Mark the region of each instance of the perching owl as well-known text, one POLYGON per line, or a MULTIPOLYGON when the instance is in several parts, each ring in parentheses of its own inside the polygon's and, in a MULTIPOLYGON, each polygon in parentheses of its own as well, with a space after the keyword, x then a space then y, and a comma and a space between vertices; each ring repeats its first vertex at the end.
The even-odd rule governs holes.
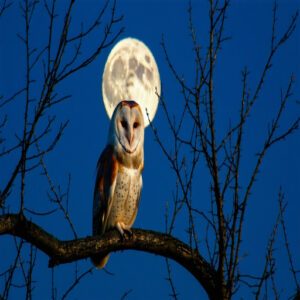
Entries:
MULTIPOLYGON (((123 238, 126 231, 130 233, 130 229, 134 222, 137 214, 142 186, 142 172, 144 164, 144 152, 143 148, 144 140, 144 118, 140 107, 135 101, 122 101, 117 105, 112 116, 109 130, 108 143, 101 155, 98 162, 97 169, 97 174, 94 192, 93 213, 93 235, 101 235, 111 228, 116 228, 123 238)), ((103 268, 107 262, 109 255, 103 256, 96 255, 92 257, 92 261, 96 267, 103 268)))

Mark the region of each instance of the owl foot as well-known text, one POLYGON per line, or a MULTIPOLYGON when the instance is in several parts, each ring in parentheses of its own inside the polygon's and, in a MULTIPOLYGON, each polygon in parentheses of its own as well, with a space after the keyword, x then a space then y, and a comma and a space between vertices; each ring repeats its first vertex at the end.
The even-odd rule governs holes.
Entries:
POLYGON ((120 234, 122 239, 125 240, 128 238, 131 238, 133 234, 129 227, 128 227, 123 223, 118 222, 116 225, 116 227, 120 234))
POLYGON ((124 235, 129 237, 130 239, 133 235, 133 234, 131 230, 129 229, 124 229, 124 235))

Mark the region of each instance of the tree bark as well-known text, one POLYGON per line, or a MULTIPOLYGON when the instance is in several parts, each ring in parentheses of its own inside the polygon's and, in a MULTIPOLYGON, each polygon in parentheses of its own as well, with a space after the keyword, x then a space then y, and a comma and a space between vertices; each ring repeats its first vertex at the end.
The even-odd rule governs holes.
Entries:
POLYGON ((133 235, 127 239, 122 239, 117 231, 112 230, 99 237, 89 237, 71 240, 61 241, 34 223, 26 219, 25 215, 19 214, 7 214, 0 216, 0 235, 9 234, 19 237, 34 245, 40 250, 49 256, 49 267, 53 267, 60 264, 68 263, 87 258, 94 254, 105 254, 112 252, 129 249, 147 252, 166 257, 172 259, 181 265, 190 272, 206 291, 210 299, 217 299, 217 274, 214 269, 201 255, 186 244, 169 235, 148 230, 136 229, 132 229, 133 235))

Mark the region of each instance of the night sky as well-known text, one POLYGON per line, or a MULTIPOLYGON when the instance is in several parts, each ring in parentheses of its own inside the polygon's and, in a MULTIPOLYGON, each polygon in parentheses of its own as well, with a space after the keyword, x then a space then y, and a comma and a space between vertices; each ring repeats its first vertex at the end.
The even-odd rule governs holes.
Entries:
MULTIPOLYGON (((60 186, 62 193, 67 191, 69 177, 71 178, 68 199, 69 214, 79 237, 91 235, 92 198, 98 157, 106 144, 109 122, 102 100, 101 83, 103 68, 111 47, 104 50, 94 62, 83 70, 70 77, 57 87, 57 93, 72 96, 49 111, 49 116, 56 116, 52 135, 62 123, 69 120, 69 124, 54 151, 47 156, 45 162, 54 184, 60 186)), ((299 255, 300 239, 299 197, 300 187, 300 132, 296 133, 274 146, 267 154, 251 195, 245 221, 240 267, 243 274, 260 275, 263 269, 266 247, 278 213, 277 195, 281 186, 288 204, 285 215, 291 250, 295 258, 296 268, 300 267, 299 255)), ((251 94, 256 87, 270 48, 273 2, 268 0, 233 0, 229 8, 225 25, 225 33, 230 39, 223 44, 218 59, 214 83, 218 139, 238 117, 240 96, 242 91, 241 72, 247 65, 249 72, 249 89, 251 94)), ((188 22, 188 1, 170 0, 121 1, 117 1, 117 15, 124 15, 123 21, 115 26, 116 31, 124 26, 125 30, 119 39, 129 37, 140 38, 151 50, 159 67, 164 98, 171 113, 178 117, 184 101, 180 92, 180 88, 167 65, 161 43, 163 36, 170 57, 179 74, 189 83, 193 82, 194 60, 188 22)), ((112 254, 107 266, 107 272, 96 270, 84 277, 79 285, 69 294, 69 299, 119 299, 128 292, 126 299, 169 299, 171 290, 166 280, 167 272, 164 258, 137 251, 125 251, 112 254)), ((260 150, 279 103, 281 90, 286 91, 291 73, 296 79, 291 98, 284 113, 280 129, 284 130, 299 116, 300 74, 300 31, 298 26, 289 41, 280 49, 247 125, 242 155, 242 183, 246 183, 256 158, 255 154, 260 150)), ((134 227, 164 232, 166 208, 172 209, 172 204, 176 180, 175 175, 156 141, 152 130, 148 126, 145 133, 145 167, 143 175, 143 188, 139 211, 134 227)), ((24 22, 17 0, 0 19, 0 94, 7 97, 25 85, 25 48, 17 34, 24 34, 24 22)), ((48 200, 49 185, 38 167, 27 178, 25 193, 25 207, 40 212, 51 210, 57 206, 48 200)), ((287 299, 295 289, 290 272, 282 233, 279 229, 275 247, 276 268, 277 272, 275 279, 282 299, 287 299)), ((16 143, 16 135, 22 135, 25 98, 22 94, 0 111, 0 121, 7 113, 8 123, 2 134, 8 146, 16 143)), ((170 263, 179 299, 201 299, 205 297, 204 291, 187 271, 175 263, 170 263)), ((34 299, 51 299, 51 271, 48 267, 48 256, 38 251, 36 265, 33 272, 34 288, 33 293, 34 299)), ((193 189, 193 200, 197 208, 206 212, 210 209, 210 178, 204 159, 200 158, 193 189)), ((73 239, 73 234, 62 213, 58 212, 45 217, 26 214, 29 218, 60 239, 73 239)), ((82 0, 75 4, 71 25, 71 32, 78 32, 82 23, 89 25, 102 7, 102 1, 82 0)), ((197 34, 205 52, 208 39, 208 1, 191 1, 197 34)), ((46 41, 48 26, 43 3, 37 5, 32 21, 31 41, 34 47, 42 47, 46 41)), ((58 300, 60 299, 74 280, 75 264, 57 266, 54 271, 54 281, 58 300)), ((289 23, 291 17, 299 7, 300 1, 280 0, 278 4, 278 37, 282 34, 289 23)), ((1 236, 0 241, 1 254, 0 273, 8 267, 15 254, 14 240, 7 236, 1 236)), ((172 149, 171 133, 160 105, 153 123, 168 150, 172 149)), ((0 188, 1 190, 20 155, 17 151, 0 159, 0 188)), ((174 236, 188 243, 186 210, 175 223, 174 236)), ((20 178, 15 183, 13 191, 7 200, 7 207, 10 212, 18 212, 20 200, 20 178)), ((96 47, 103 32, 103 26, 87 40, 82 50, 84 56, 96 47)), ((33 97, 38 97, 43 70, 41 62, 34 69, 33 97)), ((205 257, 205 222, 198 220, 200 247, 205 257)), ((242 284, 234 299, 252 299, 251 291, 242 284)), ((77 266, 79 275, 91 267, 90 259, 78 262, 77 266)), ((10 294, 10 299, 24 299, 24 290, 15 287, 10 294)), ((65 10, 66 1, 59 1, 57 33, 61 25, 61 16, 65 10)), ((23 279, 21 273, 14 278, 14 284, 21 284, 23 279)), ((2 292, 4 281, 1 277, 0 288, 2 292)), ((34 112, 32 105, 30 113, 31 118, 34 112)), ((26 245, 24 255, 29 251, 26 245)))

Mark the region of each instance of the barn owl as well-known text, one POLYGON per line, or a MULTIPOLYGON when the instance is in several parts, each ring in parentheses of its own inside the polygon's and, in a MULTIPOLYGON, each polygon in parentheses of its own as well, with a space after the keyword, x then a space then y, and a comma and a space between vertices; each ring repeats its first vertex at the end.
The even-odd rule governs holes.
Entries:
MULTIPOLYGON (((137 214, 142 186, 142 178, 141 174, 144 166, 144 152, 143 148, 144 140, 144 118, 140 107, 135 101, 121 101, 115 109, 111 120, 107 145, 99 159, 97 167, 97 174, 94 192, 93 213, 93 235, 101 235, 111 228, 116 228, 120 233, 122 237, 125 237, 125 233, 131 234, 130 229, 134 222, 137 214)), ((109 255, 103 256, 96 255, 92 257, 92 261, 96 267, 102 268, 106 265, 109 255)))

